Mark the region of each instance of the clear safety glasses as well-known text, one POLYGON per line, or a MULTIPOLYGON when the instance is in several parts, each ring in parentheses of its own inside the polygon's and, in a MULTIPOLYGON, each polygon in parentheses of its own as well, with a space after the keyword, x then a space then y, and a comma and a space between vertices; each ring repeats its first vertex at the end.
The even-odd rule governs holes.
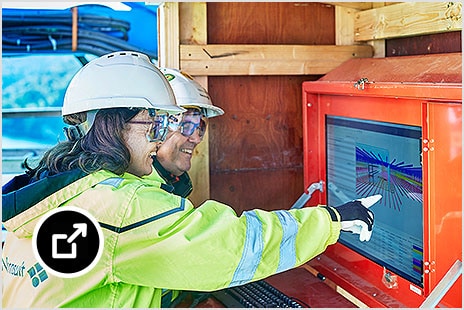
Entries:
POLYGON ((157 112, 150 112, 150 115, 153 121, 138 121, 134 120, 128 121, 128 123, 135 124, 139 124, 150 125, 146 135, 148 142, 160 142, 164 141, 168 132, 169 114, 154 114, 157 112))
POLYGON ((198 128, 198 133, 201 140, 204 136, 207 128, 207 119, 198 109, 192 108, 188 108, 186 112, 178 115, 173 115, 169 116, 169 129, 173 131, 177 130, 183 135, 187 137, 191 137, 198 128))
POLYGON ((148 142, 163 142, 165 139, 169 131, 178 131, 186 137, 192 136, 197 129, 200 139, 204 137, 207 127, 207 118, 198 110, 194 108, 188 108, 186 112, 176 115, 162 114, 158 114, 155 112, 150 111, 151 121, 141 121, 131 120, 127 123, 136 124, 150 125, 146 135, 148 142))

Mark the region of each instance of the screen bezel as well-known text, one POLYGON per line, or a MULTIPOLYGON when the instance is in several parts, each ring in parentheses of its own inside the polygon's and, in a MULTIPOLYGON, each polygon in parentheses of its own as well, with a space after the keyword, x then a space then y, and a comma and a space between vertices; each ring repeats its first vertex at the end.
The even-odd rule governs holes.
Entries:
MULTIPOLYGON (((424 136, 428 135, 426 124, 427 114, 427 101, 386 95, 382 98, 383 88, 388 93, 391 89, 383 86, 379 89, 353 93, 352 84, 346 83, 304 82, 303 87, 303 144, 304 182, 308 185, 317 180, 326 181, 325 144, 325 114, 346 117, 368 119, 384 122, 398 123, 422 127, 424 136), (393 113, 400 110, 402 113, 393 113)), ((424 274, 424 288, 398 276, 398 287, 407 288, 406 290, 392 290, 386 287, 383 281, 386 273, 394 275, 390 270, 386 270, 377 264, 342 244, 338 242, 329 247, 317 260, 313 260, 310 264, 347 289, 352 294, 372 307, 382 307, 390 305, 394 307, 400 307, 420 305, 424 297, 430 293, 430 284, 432 273, 424 274)), ((425 153, 423 157, 424 199, 424 261, 430 258, 429 227, 428 168, 429 155, 425 153)), ((313 206, 319 204, 327 204, 325 189, 321 192, 314 193, 306 206, 313 206)))
MULTIPOLYGON (((328 149, 328 119, 339 119, 343 121, 368 124, 366 122, 374 122, 371 124, 375 126, 377 125, 391 127, 395 127, 395 125, 404 126, 409 127, 403 129, 416 131, 420 129, 421 135, 418 137, 419 147, 418 151, 420 155, 421 148, 420 150, 422 131, 422 127, 408 124, 400 124, 369 119, 365 119, 342 116, 327 114, 324 115, 325 120, 324 124, 325 132, 325 148, 326 152, 325 163, 326 167, 325 168, 326 173, 325 178, 327 186, 329 183, 329 176, 328 149)), ((424 288, 423 265, 421 267, 422 271, 420 280, 417 279, 404 272, 400 269, 384 260, 371 254, 342 238, 340 238, 339 243, 367 258, 383 268, 384 267, 395 274, 405 279, 405 280, 415 284, 421 288, 424 288)), ((327 204, 332 205, 329 198, 330 190, 326 189, 326 197, 327 204)), ((422 228, 422 249, 424 241, 423 237, 424 225, 422 228)), ((346 232, 342 232, 342 234, 350 234, 346 232)), ((423 215, 422 216, 422 226, 423 225, 423 215)), ((423 204, 422 209, 423 211, 423 204)))

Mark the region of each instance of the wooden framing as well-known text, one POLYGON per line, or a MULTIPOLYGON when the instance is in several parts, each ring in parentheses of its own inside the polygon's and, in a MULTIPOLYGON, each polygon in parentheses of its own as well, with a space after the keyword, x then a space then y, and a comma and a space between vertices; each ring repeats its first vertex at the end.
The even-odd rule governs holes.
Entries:
MULTIPOLYGON (((336 45, 327 46, 293 45, 207 45, 207 18, 205 2, 164 2, 159 7, 159 66, 181 69, 189 73, 207 89, 207 76, 222 75, 228 76, 237 75, 323 75, 350 58, 373 57, 385 57, 384 39, 462 30, 462 2, 400 2, 322 2, 336 7, 336 45)), ((209 198, 209 156, 208 136, 197 148, 190 173, 194 186, 194 191, 190 197, 194 204, 198 204, 209 198)))
POLYGON ((159 66, 179 69, 179 56, 178 47, 180 43, 179 34, 179 3, 175 2, 165 2, 159 5, 158 12, 159 19, 158 24, 159 33, 158 40, 159 44, 158 49, 159 50, 158 61, 159 66))
MULTIPOLYGON (((197 2, 193 3, 179 3, 179 8, 180 28, 180 42, 184 44, 205 44, 207 40, 206 7, 206 2, 197 2)), ((199 205, 206 200, 210 198, 209 147, 209 135, 207 130, 203 140, 195 149, 195 152, 192 158, 192 167, 189 173, 192 180, 193 187, 193 191, 189 197, 194 205, 199 205)), ((194 76, 195 80, 201 84, 206 89, 208 89, 208 81, 207 76, 201 76, 185 71, 194 76)), ((176 53, 180 54, 180 49, 178 48, 176 53)), ((182 68, 180 60, 178 66, 182 68)))
POLYGON ((383 6, 395 4, 399 3, 397 2, 321 2, 324 3, 329 4, 337 7, 341 7, 353 9, 358 10, 367 10, 378 7, 379 5, 383 6))
POLYGON ((462 30, 462 2, 405 2, 358 12, 355 16, 355 40, 359 42, 364 41, 411 36, 462 30))
POLYGON ((354 16, 359 10, 351 8, 340 6, 335 6, 335 30, 336 28, 335 37, 335 41, 336 45, 351 45, 355 44, 354 37, 354 16))
POLYGON ((374 2, 324 2, 336 6, 337 30, 337 46, 253 45, 206 45, 206 2, 165 2, 160 7, 160 48, 160 65, 182 69, 193 75, 246 75, 325 74, 345 60, 355 57, 381 57, 385 55, 376 51, 382 49, 383 43, 372 51, 368 51, 368 47, 352 45, 357 42, 367 42, 376 48, 379 39, 383 39, 462 30, 462 2, 423 2, 379 3, 381 8, 374 2), (183 11, 191 13, 183 14, 182 23, 179 23, 179 5, 183 11), (179 38, 180 26, 183 34, 179 38))
POLYGON ((337 7, 341 7, 353 9, 358 10, 367 10, 373 8, 372 2, 322 2, 324 3, 332 5, 337 7))
MULTIPOLYGON (((181 42, 187 44, 201 44, 206 43, 206 2, 185 3, 171 2, 165 2, 160 5, 158 10, 159 20, 159 57, 158 62, 159 66, 180 69, 180 58, 179 47, 181 42)), ((209 170, 209 152, 208 131, 203 140, 195 149, 195 155, 192 159, 192 168, 189 173, 193 186, 193 191, 189 197, 194 205, 198 205, 210 197, 209 170)), ((207 76, 196 76, 194 79, 207 89, 207 76)), ((196 75, 191 73, 187 71, 190 75, 196 75)))
POLYGON ((343 62, 351 58, 372 57, 372 47, 367 45, 338 46, 314 45, 316 46, 300 45, 231 45, 212 44, 208 45, 180 45, 180 61, 181 69, 193 75, 207 75, 211 76, 224 75, 322 75, 335 68, 343 62))

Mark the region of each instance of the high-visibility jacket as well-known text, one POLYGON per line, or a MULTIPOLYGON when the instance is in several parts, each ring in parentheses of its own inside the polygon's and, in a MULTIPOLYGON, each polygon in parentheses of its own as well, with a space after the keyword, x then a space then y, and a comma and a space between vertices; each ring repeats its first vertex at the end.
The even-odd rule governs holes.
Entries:
POLYGON ((193 190, 193 185, 190 177, 187 172, 185 172, 179 176, 174 175, 170 172, 164 168, 158 160, 156 156, 153 156, 153 166, 154 168, 151 175, 145 176, 150 179, 152 174, 156 178, 161 177, 166 185, 165 190, 169 192, 177 195, 183 197, 188 197, 193 190))
POLYGON ((26 186, 8 190, 2 194, 3 221, 8 232, 2 255, 3 298, 1 306, 19 308, 42 307, 118 307, 122 308, 139 307, 160 307, 162 290, 213 291, 261 279, 302 264, 324 251, 327 246, 336 242, 340 232, 339 220, 333 221, 328 211, 320 206, 295 210, 265 211, 258 209, 244 212, 240 217, 229 206, 210 200, 195 209, 189 200, 163 191, 161 177, 140 178, 127 173, 121 176, 105 171, 86 174, 80 171, 71 171, 42 179, 26 186), (73 206, 86 210, 94 216, 102 228, 104 239, 103 254, 94 268, 85 274, 75 278, 57 277, 43 269, 33 254, 32 245, 32 235, 36 224, 45 213, 61 206, 73 206))

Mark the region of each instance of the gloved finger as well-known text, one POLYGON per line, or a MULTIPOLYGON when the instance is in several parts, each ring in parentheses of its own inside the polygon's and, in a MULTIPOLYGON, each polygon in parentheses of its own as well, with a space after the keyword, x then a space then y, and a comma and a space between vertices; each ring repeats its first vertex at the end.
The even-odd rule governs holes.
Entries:
MULTIPOLYGON (((341 222, 341 229, 345 231, 351 232, 356 234, 360 234, 361 230, 361 228, 358 223, 358 221, 346 221, 347 222, 341 222)), ((363 222, 361 221, 359 221, 359 222, 363 222)))
POLYGON ((364 198, 356 199, 361 202, 361 204, 367 208, 371 207, 373 205, 377 202, 382 198, 382 195, 378 194, 364 198))
POLYGON ((361 228, 359 235, 360 242, 361 241, 369 241, 371 237, 372 233, 372 230, 369 230, 366 224, 362 222, 358 224, 361 228))

